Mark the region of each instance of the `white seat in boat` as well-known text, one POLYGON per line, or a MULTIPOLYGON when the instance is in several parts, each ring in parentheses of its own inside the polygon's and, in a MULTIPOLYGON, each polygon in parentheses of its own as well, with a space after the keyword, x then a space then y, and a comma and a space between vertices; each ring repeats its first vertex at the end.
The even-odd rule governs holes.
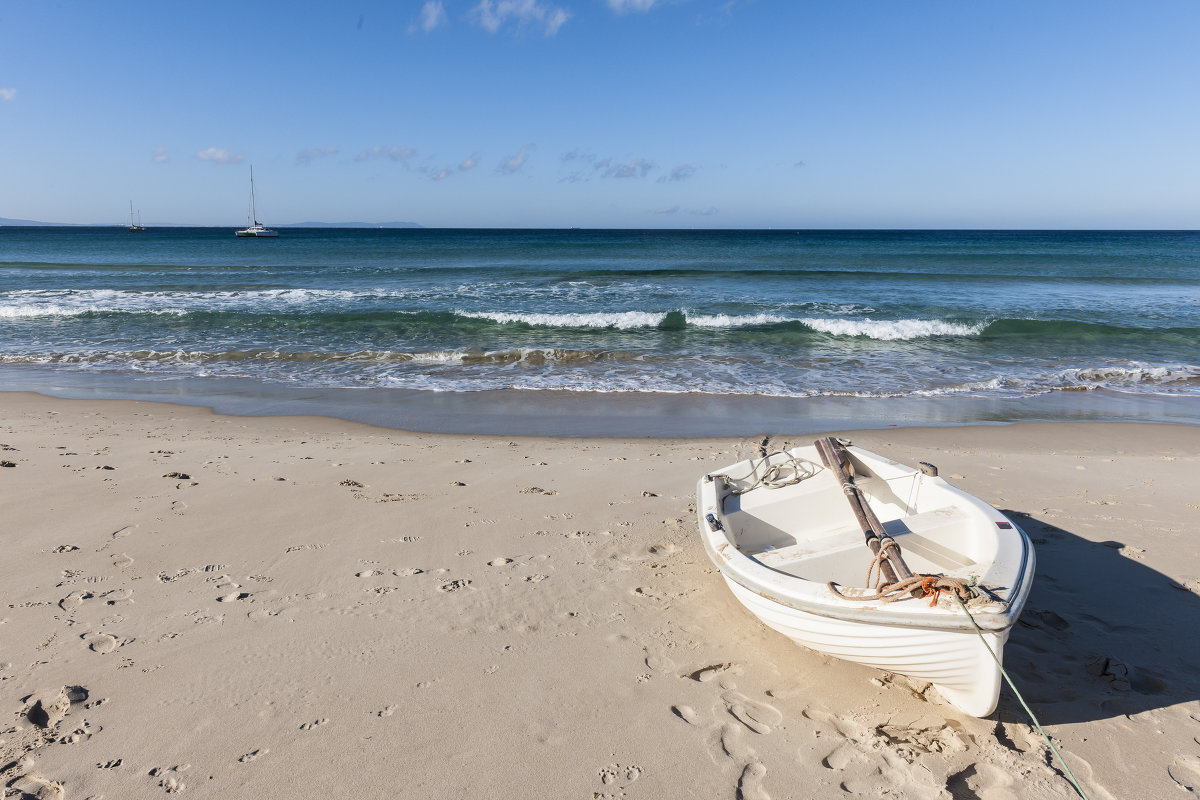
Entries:
MULTIPOLYGON (((882 523, 884 530, 894 538, 904 552, 910 553, 929 564, 917 571, 934 569, 946 572, 965 569, 975 563, 972 559, 943 543, 958 538, 949 534, 963 525, 969 516, 957 506, 948 506, 882 523)), ((864 547, 864 538, 860 528, 847 527, 811 540, 780 548, 769 548, 751 556, 765 566, 795 574, 795 568, 806 566, 804 562, 829 559, 846 551, 864 547)))

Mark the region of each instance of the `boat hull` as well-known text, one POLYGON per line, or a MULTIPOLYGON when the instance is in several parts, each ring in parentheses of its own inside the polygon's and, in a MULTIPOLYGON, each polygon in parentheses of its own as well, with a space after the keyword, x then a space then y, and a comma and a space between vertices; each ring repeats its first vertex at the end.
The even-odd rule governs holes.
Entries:
MULTIPOLYGON (((843 660, 932 683, 948 702, 971 716, 984 717, 995 711, 999 696, 1001 679, 1000 669, 975 631, 931 630, 834 619, 796 609, 763 597, 723 575, 730 590, 739 601, 762 622, 802 646, 843 660)), ((1003 648, 1010 632, 1006 630, 986 632, 982 635, 998 659, 1003 658, 1003 648)))

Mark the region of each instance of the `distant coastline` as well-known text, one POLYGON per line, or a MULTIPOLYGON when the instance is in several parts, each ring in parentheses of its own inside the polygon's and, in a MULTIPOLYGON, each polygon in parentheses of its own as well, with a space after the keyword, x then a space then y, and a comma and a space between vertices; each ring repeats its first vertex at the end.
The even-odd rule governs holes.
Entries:
MULTIPOLYGON (((296 223, 276 225, 277 228, 346 228, 350 229, 367 228, 420 228, 425 227, 417 223, 405 221, 375 222, 329 222, 308 221, 296 223)), ((125 227, 125 222, 91 223, 85 224, 52 222, 18 219, 0 217, 0 226, 9 227, 70 227, 77 228, 100 227, 125 227)), ((196 228, 211 227, 237 227, 233 222, 227 226, 215 225, 203 225, 187 223, 151 223, 146 226, 171 228, 190 227, 196 228)))

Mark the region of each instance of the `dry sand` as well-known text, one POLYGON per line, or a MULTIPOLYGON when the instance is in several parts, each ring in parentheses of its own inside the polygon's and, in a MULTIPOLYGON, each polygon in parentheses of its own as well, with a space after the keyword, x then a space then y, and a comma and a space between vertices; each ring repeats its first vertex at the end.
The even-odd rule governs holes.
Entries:
MULTIPOLYGON (((756 452, 758 440, 558 440, 412 434, 317 418, 238 418, 162 404, 55 400, 28 394, 0 394, 0 522, 0 781, 10 796, 148 798, 179 792, 198 797, 705 798, 1065 798, 1075 796, 1006 688, 993 719, 965 718, 919 684, 800 649, 751 618, 734 600, 701 549, 692 518, 694 482, 708 470, 756 452)), ((1026 611, 1007 648, 1006 663, 1093 799, 1173 797, 1200 787, 1199 597, 1200 427, 1044 423, 1006 427, 884 430, 850 435, 857 443, 905 462, 932 460, 949 480, 1013 515, 1036 541, 1039 571, 1026 611)))

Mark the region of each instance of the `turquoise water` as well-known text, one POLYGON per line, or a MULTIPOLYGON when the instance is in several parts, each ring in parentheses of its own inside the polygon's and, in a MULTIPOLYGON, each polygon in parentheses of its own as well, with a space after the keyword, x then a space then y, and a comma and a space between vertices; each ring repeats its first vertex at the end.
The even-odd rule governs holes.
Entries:
POLYGON ((1140 395, 1200 395, 1200 234, 1190 232, 580 231, 284 229, 278 239, 235 239, 231 229, 175 228, 132 234, 118 228, 0 228, 0 370, 25 367, 153 380, 240 378, 299 387, 620 392, 698 392, 719 395, 906 397, 1026 397, 1069 390, 1102 389, 1140 395))

